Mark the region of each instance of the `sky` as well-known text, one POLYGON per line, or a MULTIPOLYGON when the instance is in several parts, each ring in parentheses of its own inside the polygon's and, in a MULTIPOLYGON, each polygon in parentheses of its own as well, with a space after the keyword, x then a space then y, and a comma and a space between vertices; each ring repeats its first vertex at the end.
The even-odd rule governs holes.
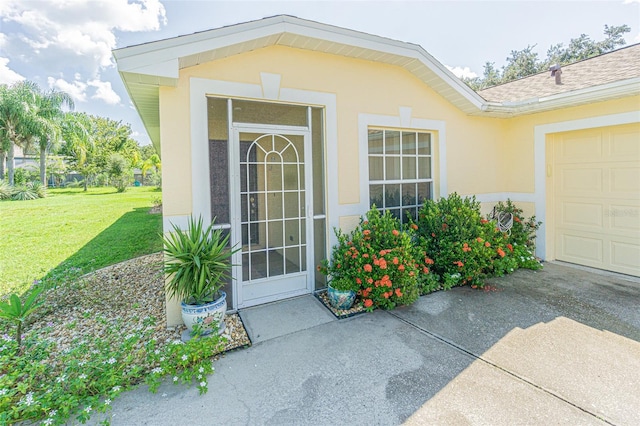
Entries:
POLYGON ((25 79, 38 83, 43 90, 63 90, 74 98, 75 110, 108 117, 131 125, 134 137, 142 145, 151 143, 118 74, 111 51, 114 49, 283 14, 339 26, 393 39, 418 44, 459 76, 482 75, 484 62, 493 62, 500 69, 511 51, 536 45, 535 51, 543 58, 551 44, 567 43, 584 33, 594 40, 602 40, 605 23, 610 26, 626 24, 632 29, 625 37, 627 44, 640 43, 640 0, 574 1, 339 1, 283 1, 79 0, 0 0, 0 84, 10 84, 25 79))

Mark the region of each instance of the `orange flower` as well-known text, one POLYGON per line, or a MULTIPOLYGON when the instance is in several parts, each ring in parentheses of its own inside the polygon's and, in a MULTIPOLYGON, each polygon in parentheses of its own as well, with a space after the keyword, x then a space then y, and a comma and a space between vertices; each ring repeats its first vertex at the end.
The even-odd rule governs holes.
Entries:
POLYGON ((435 262, 431 259, 427 257, 425 259, 425 263, 429 265, 435 264, 433 263, 435 262))
POLYGON ((392 233, 394 236, 398 236, 399 235, 399 231, 394 229, 392 232, 392 233))
POLYGON ((519 218, 516 216, 513 217, 513 218, 515 222, 521 222, 520 218, 519 218))
POLYGON ((389 293, 388 292, 384 292, 386 293, 383 293, 383 297, 386 299, 390 298, 389 297, 389 293))
POLYGON ((385 250, 380 250, 379 255, 381 256, 385 256, 387 253, 387 251, 385 250))
POLYGON ((462 250, 465 252, 467 252, 471 251, 471 249, 468 245, 467 243, 464 243, 462 250))
POLYGON ((505 252, 500 248, 498 248, 497 251, 498 255, 502 258, 505 256, 505 252))
POLYGON ((398 266, 398 270, 400 271, 404 271, 405 269, 404 264, 403 266, 402 264, 398 266))
POLYGON ((363 233, 364 236, 369 236, 371 232, 370 230, 364 230, 363 233))
POLYGON ((361 294, 362 294, 362 297, 367 298, 371 290, 371 288, 366 288, 368 289, 363 290, 361 294))
POLYGON ((418 226, 414 223, 415 224, 411 224, 411 228, 415 230, 418 230, 418 226))
POLYGON ((429 269, 425 266, 423 266, 423 273, 425 273, 425 274, 429 272, 429 269))
POLYGON ((394 265, 398 265, 399 261, 400 260, 396 257, 393 258, 393 263, 394 265))
POLYGON ((459 267, 463 267, 464 265, 464 263, 460 261, 454 261, 456 262, 452 262, 459 267))
POLYGON ((372 278, 368 278, 367 281, 368 284, 372 284, 373 283, 373 279, 372 278))
POLYGON ((365 253, 361 256, 364 258, 369 258, 369 254, 367 253, 365 253))
POLYGON ((373 301, 370 299, 365 299, 364 302, 364 306, 367 308, 371 307, 373 305, 373 301))
POLYGON ((479 236, 476 240, 478 241, 476 242, 482 243, 484 240, 481 238, 479 236))
POLYGON ((480 220, 481 224, 485 224, 489 222, 488 221, 487 219, 482 219, 480 220))
POLYGON ((383 258, 379 260, 379 265, 380 269, 384 269, 383 270, 387 268, 387 263, 385 259, 383 258))
POLYGON ((513 252, 513 248, 512 244, 507 244, 507 248, 512 252, 513 252))
POLYGON ((362 285, 362 282, 360 278, 356 278, 356 283, 360 285, 361 283, 362 285))
POLYGON ((371 272, 372 270, 372 266, 369 264, 365 264, 364 266, 364 270, 367 272, 371 272))
POLYGON ((402 293, 400 289, 398 288, 396 288, 395 291, 396 296, 398 297, 402 297, 402 293))
POLYGON ((492 245, 488 242, 485 242, 485 247, 489 247, 492 245))
POLYGON ((436 237, 435 233, 432 233, 431 235, 432 237, 436 237))

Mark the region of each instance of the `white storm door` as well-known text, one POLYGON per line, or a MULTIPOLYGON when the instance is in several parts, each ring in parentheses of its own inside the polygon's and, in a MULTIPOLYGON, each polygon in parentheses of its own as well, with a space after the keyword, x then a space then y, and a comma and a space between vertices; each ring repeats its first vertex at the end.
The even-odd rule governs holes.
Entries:
POLYGON ((234 130, 234 186, 236 190, 233 224, 237 245, 242 247, 235 257, 234 275, 239 307, 246 307, 312 292, 313 282, 312 224, 311 163, 310 135, 307 129, 280 127, 262 127, 247 125, 235 125, 234 130))

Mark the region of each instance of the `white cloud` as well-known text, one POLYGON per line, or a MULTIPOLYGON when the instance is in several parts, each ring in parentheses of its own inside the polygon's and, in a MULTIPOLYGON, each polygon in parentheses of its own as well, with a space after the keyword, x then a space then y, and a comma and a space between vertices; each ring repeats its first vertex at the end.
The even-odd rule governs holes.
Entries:
POLYGON ((640 33, 639 33, 634 37, 633 42, 633 43, 637 43, 640 42, 640 33))
MULTIPOLYGON (((9 37, 24 43, 38 55, 47 50, 48 56, 41 61, 52 58, 77 65, 89 67, 92 75, 96 76, 101 68, 113 66, 111 50, 116 47, 115 31, 132 32, 158 30, 162 24, 166 24, 166 12, 159 0, 81 0, 54 0, 35 2, 28 2, 21 0, 3 0, 0 9, 0 16, 4 22, 12 22, 20 25, 20 30, 9 37)), ((32 62, 38 62, 37 56, 32 62)))
POLYGON ((451 72, 459 78, 474 78, 479 76, 468 67, 454 67, 446 66, 451 72))
POLYGON ((115 105, 119 104, 121 99, 119 95, 112 89, 110 82, 105 82, 95 79, 87 82, 88 85, 96 88, 95 94, 90 98, 101 100, 110 105, 115 105))
POLYGON ((12 84, 16 82, 21 81, 26 78, 12 70, 8 67, 9 59, 0 57, 0 84, 12 84))
POLYGON ((72 82, 68 82, 62 78, 56 79, 52 77, 48 77, 47 81, 50 88, 65 92, 73 98, 77 102, 87 102, 87 96, 86 92, 87 86, 84 82, 77 80, 72 82))
POLYGON ((624 4, 640 3, 640 0, 624 0, 623 3, 624 4))

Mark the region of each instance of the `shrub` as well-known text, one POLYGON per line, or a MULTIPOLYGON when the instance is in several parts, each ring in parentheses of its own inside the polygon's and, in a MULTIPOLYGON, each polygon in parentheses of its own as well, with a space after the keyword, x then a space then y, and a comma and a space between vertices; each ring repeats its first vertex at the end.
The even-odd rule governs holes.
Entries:
POLYGON ((415 251, 412 245, 410 234, 402 231, 401 223, 387 211, 383 215, 374 207, 351 233, 345 234, 336 229, 338 244, 333 247, 331 259, 319 266, 319 270, 334 280, 351 282, 366 309, 371 310, 375 308, 392 309, 398 305, 413 303, 419 295, 418 278, 419 265, 414 258, 415 251))
POLYGON ((433 261, 433 273, 423 291, 431 291, 438 288, 433 277, 438 277, 442 288, 447 289, 457 285, 469 284, 473 287, 483 287, 485 278, 491 276, 501 276, 512 272, 521 267, 539 270, 541 266, 532 254, 535 232, 540 224, 535 218, 525 219, 520 210, 509 200, 505 203, 498 203, 492 216, 497 216, 498 212, 513 214, 513 226, 510 233, 501 232, 495 221, 482 217, 479 203, 472 197, 462 198, 454 193, 447 198, 443 198, 436 202, 428 199, 419 211, 418 222, 411 225, 416 231, 418 243, 433 261))
POLYGON ((496 217, 500 214, 508 214, 512 215, 512 226, 507 234, 506 240, 513 259, 510 266, 513 267, 513 261, 516 265, 514 269, 521 268, 532 269, 536 270, 542 268, 542 264, 534 257, 536 232, 542 223, 536 220, 535 216, 528 218, 524 217, 523 210, 517 207, 510 199, 505 202, 498 202, 494 208, 492 214, 488 217, 496 217))
POLYGON ((0 200, 6 200, 11 199, 11 197, 13 193, 13 189, 11 185, 9 185, 9 183, 4 180, 0 179, 0 200))
POLYGON ((46 195, 44 186, 38 181, 34 181, 14 186, 11 197, 14 200, 22 201, 27 200, 34 200, 40 198, 44 198, 46 195))
POLYGON ((454 193, 447 198, 442 198, 437 202, 428 199, 419 211, 416 229, 419 244, 433 261, 432 269, 441 279, 443 288, 447 289, 457 285, 469 283, 473 285, 481 285, 494 256, 494 250, 492 246, 493 233, 487 221, 483 220, 480 210, 480 203, 476 201, 475 197, 462 199, 458 194, 454 193), (487 242, 487 235, 492 236, 487 242))

